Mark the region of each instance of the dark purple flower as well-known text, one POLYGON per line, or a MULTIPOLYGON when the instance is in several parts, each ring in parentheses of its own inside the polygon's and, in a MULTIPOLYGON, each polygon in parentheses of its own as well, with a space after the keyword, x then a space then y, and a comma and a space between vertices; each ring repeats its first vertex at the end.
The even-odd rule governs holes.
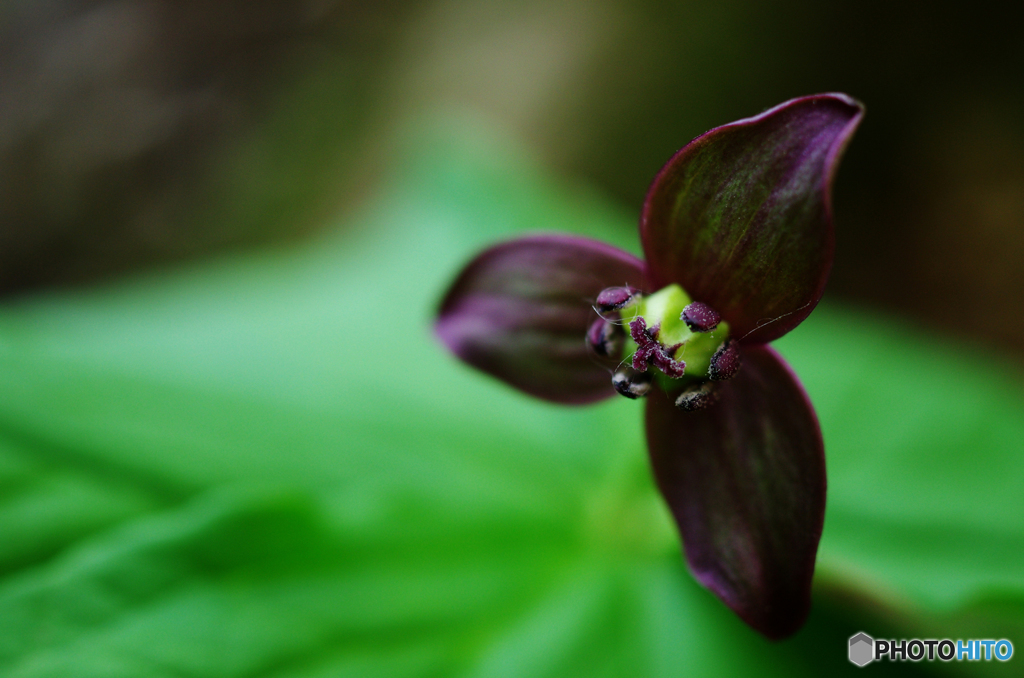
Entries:
POLYGON ((822 437, 815 413, 801 385, 781 357, 766 344, 796 327, 818 304, 832 264, 834 243, 830 193, 839 158, 863 116, 863 106, 843 94, 823 94, 791 100, 754 117, 715 128, 684 146, 657 175, 644 203, 639 230, 646 261, 599 242, 567 235, 536 235, 505 242, 483 252, 464 269, 443 300, 436 326, 437 335, 460 359, 532 395, 560 403, 588 403, 619 393, 631 398, 646 397, 647 441, 655 477, 681 533, 687 560, 696 577, 755 629, 773 639, 787 636, 799 629, 809 612, 811 580, 823 522, 826 485, 822 437))

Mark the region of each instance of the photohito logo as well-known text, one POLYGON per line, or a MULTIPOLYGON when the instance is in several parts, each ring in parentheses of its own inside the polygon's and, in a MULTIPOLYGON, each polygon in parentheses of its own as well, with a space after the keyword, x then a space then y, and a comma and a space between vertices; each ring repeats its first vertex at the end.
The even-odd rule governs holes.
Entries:
POLYGON ((1013 645, 1009 640, 977 639, 964 640, 938 639, 908 639, 895 640, 875 639, 860 631, 849 639, 848 656, 850 662, 862 668, 873 661, 881 661, 883 657, 891 661, 918 661, 925 659, 932 661, 938 659, 945 662, 952 661, 1009 661, 1013 655, 1013 645))
POLYGON ((850 638, 849 643, 849 660, 858 666, 862 667, 869 663, 873 660, 874 644, 874 639, 862 632, 861 632, 850 638))

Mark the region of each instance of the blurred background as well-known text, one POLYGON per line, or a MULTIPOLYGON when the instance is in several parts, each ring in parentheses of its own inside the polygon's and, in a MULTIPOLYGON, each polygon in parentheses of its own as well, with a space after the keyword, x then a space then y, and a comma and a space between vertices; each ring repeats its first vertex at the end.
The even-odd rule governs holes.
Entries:
POLYGON ((396 132, 428 110, 473 109, 514 135, 548 168, 598 189, 635 214, 653 174, 675 149, 712 126, 749 116, 793 96, 837 89, 865 101, 869 114, 844 163, 836 194, 839 246, 828 295, 901 313, 936 331, 970 337, 1024 355, 1024 55, 1015 3, 725 1, 713 2, 478 2, 389 0, 372 4, 325 0, 298 2, 45 1, 5 3, 0 13, 0 289, 7 297, 49 287, 87 284, 132 270, 275 240, 299 238, 366 197, 395 155, 396 132))
MULTIPOLYGON (((0 3, 0 676, 350 676, 831 675, 847 669, 846 639, 860 629, 881 637, 1009 638, 1024 652, 1024 45, 1019 12, 1013 2, 597 1, 339 0, 13 0, 0 3), (570 230, 636 249, 636 218, 649 182, 674 151, 709 128, 759 112, 794 96, 844 91, 868 106, 836 183, 837 258, 823 305, 780 344, 815 402, 827 443, 830 491, 811 620, 793 640, 772 645, 749 630, 689 577, 647 467, 640 411, 622 402, 569 410, 534 402, 458 364, 428 336, 435 304, 461 264, 483 245, 528 230, 570 230)), ((877 665, 882 673, 1024 675, 1020 655, 1009 663, 877 665)))

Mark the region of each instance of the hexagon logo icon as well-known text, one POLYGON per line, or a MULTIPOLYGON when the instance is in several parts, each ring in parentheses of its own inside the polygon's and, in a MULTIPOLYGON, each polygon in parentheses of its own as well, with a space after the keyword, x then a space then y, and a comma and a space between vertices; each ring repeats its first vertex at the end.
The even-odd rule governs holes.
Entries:
POLYGON ((874 639, 863 632, 860 632, 849 639, 849 661, 859 667, 863 667, 873 660, 873 651, 874 639))

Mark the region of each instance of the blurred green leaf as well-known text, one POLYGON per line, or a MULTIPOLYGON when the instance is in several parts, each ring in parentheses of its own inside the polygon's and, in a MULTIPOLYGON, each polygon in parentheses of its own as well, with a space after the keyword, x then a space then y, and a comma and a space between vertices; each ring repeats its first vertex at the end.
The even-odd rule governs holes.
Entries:
POLYGON ((1000 369, 979 350, 973 357, 969 345, 957 351, 937 346, 921 333, 905 329, 892 319, 845 313, 827 307, 806 328, 779 343, 805 382, 821 418, 829 461, 830 493, 822 565, 850 569, 850 574, 876 581, 912 601, 946 610, 982 594, 1003 591, 1024 592, 1024 473, 1024 391, 1017 369, 1000 369))
MULTIPOLYGON (((244 254, 91 290, 10 303, 0 314, 0 670, 3 676, 312 676, 819 675, 847 669, 845 639, 876 618, 915 635, 928 618, 981 628, 1020 609, 1024 575, 1013 561, 1024 543, 1019 443, 1024 439, 1024 398, 993 361, 965 357, 871 316, 823 308, 780 346, 803 377, 821 413, 830 463, 831 496, 820 562, 823 587, 809 625, 793 641, 772 645, 744 626, 686 574, 670 522, 650 481, 637 404, 617 401, 589 408, 559 408, 530 400, 460 364, 437 347, 428 330, 435 303, 457 268, 482 245, 523 229, 569 230, 611 240, 629 218, 579 189, 558 187, 514 150, 461 121, 458 133, 411 136, 408 161, 387 192, 343 229, 294 249, 244 254), (868 602, 851 604, 835 590, 868 602)), ((902 671, 947 668, 923 664, 899 666, 902 671)))

